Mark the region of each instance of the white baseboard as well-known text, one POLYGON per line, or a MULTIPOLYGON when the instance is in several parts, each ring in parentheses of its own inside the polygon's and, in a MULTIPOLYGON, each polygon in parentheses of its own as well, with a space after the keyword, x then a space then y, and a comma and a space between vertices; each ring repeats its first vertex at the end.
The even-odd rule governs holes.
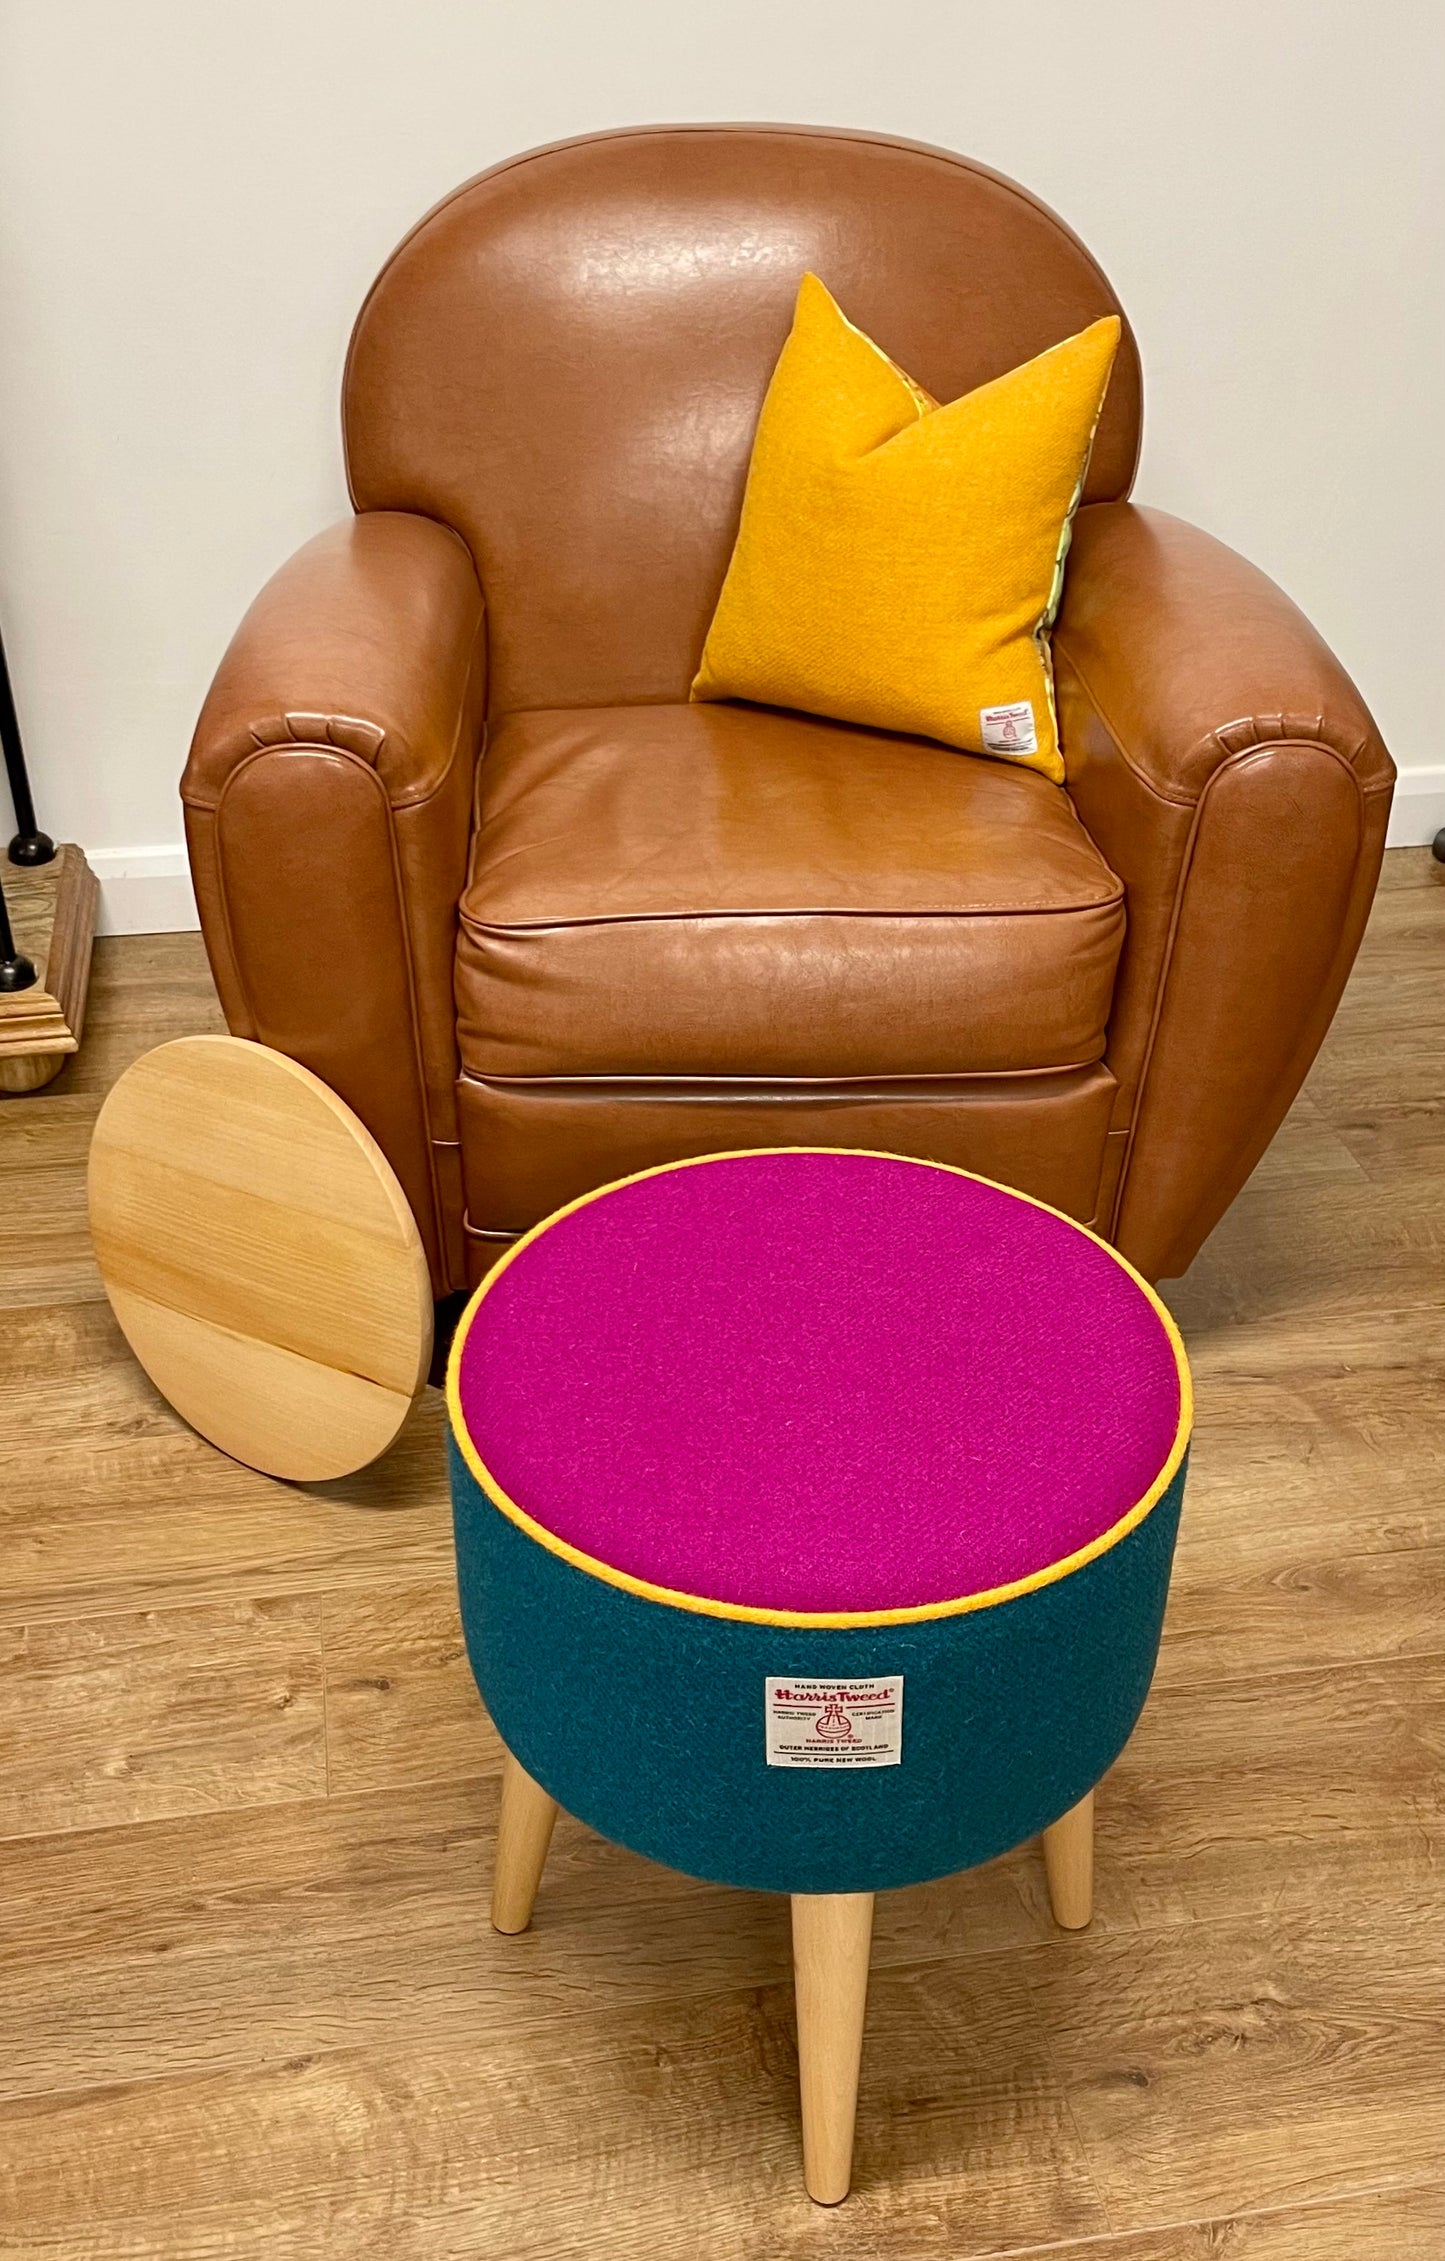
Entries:
MULTIPOLYGON (((200 926, 183 844, 87 851, 88 860, 100 883, 101 901, 98 929, 101 934, 138 934, 196 930, 200 926)), ((1391 814, 1388 843, 1391 848, 1429 845, 1445 824, 1445 765, 1404 771, 1398 781, 1391 814)))
POLYGON ((100 905, 96 931, 102 935, 159 933, 199 929, 199 921, 184 844, 86 851, 87 859, 100 884, 100 905))
POLYGON ((1387 837, 1388 847, 1428 846, 1445 824, 1445 766, 1437 765, 1403 771, 1397 781, 1387 837))

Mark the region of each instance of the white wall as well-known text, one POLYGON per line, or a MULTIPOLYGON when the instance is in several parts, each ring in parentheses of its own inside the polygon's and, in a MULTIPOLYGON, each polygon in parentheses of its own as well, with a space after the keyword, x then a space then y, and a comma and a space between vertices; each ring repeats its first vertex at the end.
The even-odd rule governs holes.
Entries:
MULTIPOLYGON (((1420 839, 1445 816, 1439 667, 1445 381, 1440 166, 1445 9, 1429 0, 763 0, 0 0, 0 609, 44 822, 99 854, 104 872, 177 870, 177 775, 208 674, 256 586, 294 545, 345 508, 337 434, 337 385, 352 313, 390 245, 440 193, 506 152, 595 127, 668 118, 774 118, 876 126, 959 147, 1022 179, 1060 209, 1097 252, 1130 309, 1145 355, 1149 421, 1140 495, 1190 515, 1256 557, 1309 610, 1360 681, 1403 768, 1419 771, 1401 829, 1420 839)), ((175 913, 177 888, 112 885, 112 918, 140 925, 175 913)))

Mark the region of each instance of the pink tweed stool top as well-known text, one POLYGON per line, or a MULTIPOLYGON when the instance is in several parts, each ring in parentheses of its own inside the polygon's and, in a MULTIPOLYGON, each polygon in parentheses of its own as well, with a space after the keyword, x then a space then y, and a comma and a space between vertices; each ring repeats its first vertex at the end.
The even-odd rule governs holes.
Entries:
POLYGON ((459 1360, 455 1393, 466 1434, 484 1441, 488 1473, 522 1511, 579 1553, 649 1586, 746 1608, 819 1613, 925 1608, 1027 1579, 1098 1541, 1160 1476, 1181 1428, 1182 1359, 1163 1309, 1112 1250, 1042 1207, 980 1179, 889 1156, 797 1150, 745 1154, 641 1176, 562 1213, 503 1264, 477 1305, 459 1360))

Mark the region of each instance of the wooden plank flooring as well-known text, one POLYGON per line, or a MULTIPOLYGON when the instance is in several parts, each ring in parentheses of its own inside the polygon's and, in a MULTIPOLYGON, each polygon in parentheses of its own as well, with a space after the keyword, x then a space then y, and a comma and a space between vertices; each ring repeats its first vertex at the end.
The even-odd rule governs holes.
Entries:
POLYGON ((1445 874, 1416 850, 1392 854, 1361 962, 1325 1051, 1277 1142, 1190 1274, 1167 1290, 1188 1336, 1200 1394, 1194 1469, 1159 1675, 1142 1727, 1100 1797, 1098 1916, 1086 1935, 1051 1928, 1035 1853, 880 1901, 854 2197, 837 2213, 801 2196, 785 1903, 690 1883, 560 1823, 533 1933, 504 1944, 484 1922, 500 1752, 468 1675, 454 1606, 438 1398, 430 1392, 392 1454, 357 1478, 302 1493, 235 1468, 181 1427, 132 1365, 101 1297, 83 1226, 83 1157, 98 1100, 125 1063, 158 1040, 220 1024, 196 937, 101 941, 85 1048, 47 1093, 0 1103, 0 2155, 0 2255, 63 2261, 666 2261, 915 2261, 1037 2254, 1094 2261, 1443 2261, 1445 2230, 1445 874))

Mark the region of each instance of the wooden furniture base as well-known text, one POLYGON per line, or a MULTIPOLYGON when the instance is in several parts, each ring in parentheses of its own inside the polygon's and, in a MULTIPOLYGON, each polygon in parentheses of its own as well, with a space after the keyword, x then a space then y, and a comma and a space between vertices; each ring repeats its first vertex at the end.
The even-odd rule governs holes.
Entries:
POLYGON ((49 1084, 78 1047, 84 1024, 99 886, 78 845, 60 845, 52 863, 37 867, 3 866, 3 883, 17 948, 34 963, 40 979, 29 989, 0 996, 0 1093, 20 1096, 49 1084))
POLYGON ((309 1070, 265 1047, 226 1036, 202 1036, 159 1047, 129 1068, 110 1092, 97 1121, 88 1172, 91 1231, 102 1280, 127 1341, 159 1390, 193 1427, 231 1456, 273 1476, 311 1482, 349 1474, 374 1459, 393 1441, 426 1381, 432 1346, 433 1307, 427 1262, 415 1221, 390 1165, 357 1117, 309 1070))
POLYGON ((1043 1851, 1052 1912, 1056 1922, 1064 1929, 1083 1929, 1091 1921, 1093 1900, 1094 1795, 1092 1789, 1079 1803, 1043 1833, 1043 1851))
MULTIPOLYGON (((871 1893, 791 1895, 791 1910, 805 2188, 816 2204, 837 2205, 847 2197, 850 2187, 875 1896, 871 1893)), ((508 1752, 504 1764, 491 1911, 492 1927, 501 1934, 516 1935, 529 1928, 559 1806, 508 1752)), ((1051 1910, 1061 1928, 1084 1928, 1092 1914, 1094 1791, 1042 1834, 1051 1910)))
POLYGON ((791 1908, 805 2189, 816 2203, 834 2206, 847 2197, 851 2181, 854 2132, 868 1982, 874 1902, 873 1893, 791 1896, 791 1908))
POLYGON ((525 1931, 529 1925, 558 1810, 557 1803, 532 1779, 509 1752, 505 1758, 491 1909, 491 1926, 501 1934, 512 1935, 525 1931))
MULTIPOLYGON (((869 1970, 874 1894, 792 1895, 791 1902, 805 2185, 810 2197, 824 2206, 841 2203, 849 2189, 869 1970)), ((493 1928, 508 1936, 525 1931, 529 1925, 558 1810, 557 1804, 508 1752, 504 1766, 491 1914, 493 1928)))

